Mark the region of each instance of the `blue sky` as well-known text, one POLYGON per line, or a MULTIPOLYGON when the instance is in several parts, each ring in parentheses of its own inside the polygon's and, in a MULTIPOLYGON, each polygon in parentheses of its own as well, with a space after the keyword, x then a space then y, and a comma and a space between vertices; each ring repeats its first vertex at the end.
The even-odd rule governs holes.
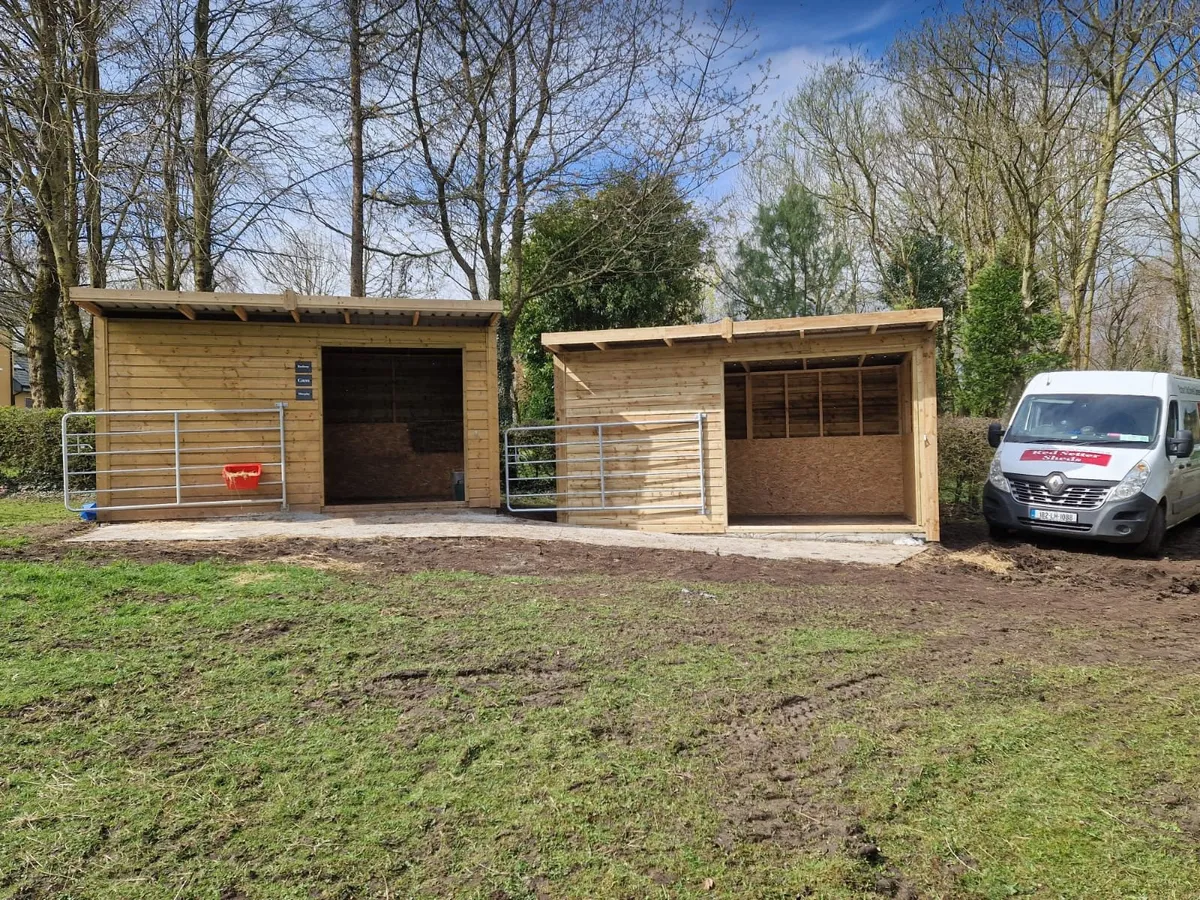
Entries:
MULTIPOLYGON (((769 88, 766 104, 786 96, 811 70, 813 66, 836 56, 857 53, 876 56, 883 52, 897 33, 913 26, 923 18, 936 13, 940 7, 938 0, 805 0, 801 3, 782 0, 738 0, 738 11, 751 17, 759 35, 759 44, 763 57, 770 58, 772 75, 777 77, 769 88)), ((961 5, 955 0, 946 0, 953 9, 961 5)))

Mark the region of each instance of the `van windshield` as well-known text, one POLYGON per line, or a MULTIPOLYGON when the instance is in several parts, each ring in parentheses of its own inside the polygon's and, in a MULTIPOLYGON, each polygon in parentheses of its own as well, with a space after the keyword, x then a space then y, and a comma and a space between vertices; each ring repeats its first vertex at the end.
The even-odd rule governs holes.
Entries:
POLYGON ((1157 440, 1162 402, 1157 398, 1148 396, 1117 395, 1049 394, 1025 396, 1012 421, 1004 439, 1018 443, 1119 444, 1138 446, 1150 446, 1157 440))

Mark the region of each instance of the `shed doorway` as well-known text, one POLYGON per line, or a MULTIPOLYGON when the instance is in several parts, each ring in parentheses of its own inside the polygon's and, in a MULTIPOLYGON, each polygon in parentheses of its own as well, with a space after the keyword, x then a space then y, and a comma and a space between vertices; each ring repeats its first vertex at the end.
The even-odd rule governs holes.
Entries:
POLYGON ((911 531, 915 520, 910 411, 911 380, 909 354, 868 355, 725 363, 726 461, 729 527, 744 530, 802 529, 806 530, 911 531))
POLYGON ((322 372, 325 505, 444 503, 464 500, 465 489, 463 361, 461 350, 421 349, 322 348, 322 372))

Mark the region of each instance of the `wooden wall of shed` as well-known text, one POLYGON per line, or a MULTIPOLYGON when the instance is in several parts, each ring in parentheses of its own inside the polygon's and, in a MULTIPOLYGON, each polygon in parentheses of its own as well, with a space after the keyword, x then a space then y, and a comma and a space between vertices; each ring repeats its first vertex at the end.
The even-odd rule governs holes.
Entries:
MULTIPOLYGON (((704 514, 685 510, 635 510, 561 513, 559 518, 568 524, 613 526, 676 532, 717 532, 725 530, 724 415, 722 362, 717 358, 693 354, 679 354, 666 361, 644 350, 569 354, 556 369, 557 422, 568 425, 618 421, 670 420, 705 412, 705 477, 709 511, 704 514)), ((559 466, 559 474, 576 476, 587 472, 568 458, 559 466)), ((571 478, 565 484, 577 490, 593 490, 588 479, 571 478)), ((695 478, 674 478, 674 484, 683 488, 694 483, 695 478)), ((672 478, 654 478, 655 486, 670 486, 672 478)), ((651 496, 648 502, 669 502, 660 494, 651 496)), ((577 495, 571 501, 581 505, 588 500, 577 495)))
POLYGON ((710 511, 706 516, 680 512, 566 513, 559 517, 573 524, 599 524, 678 532, 724 531, 728 524, 724 406, 724 364, 730 362, 894 353, 912 354, 909 390, 903 390, 905 417, 911 417, 909 439, 901 444, 901 459, 907 474, 900 486, 907 514, 911 493, 912 520, 932 540, 938 540, 936 441, 936 387, 933 377, 934 331, 914 331, 850 335, 796 336, 717 343, 680 343, 642 348, 562 352, 556 365, 556 408, 558 421, 564 424, 625 419, 669 418, 703 412, 708 415, 705 435, 710 511))
MULTIPOLYGON (((288 404, 285 416, 289 507, 297 511, 317 511, 323 505, 323 467, 321 347, 410 347, 457 348, 463 351, 467 506, 496 507, 500 502, 497 389, 494 329, 459 327, 403 327, 119 319, 97 320, 96 362, 98 408, 110 410, 152 410, 222 408, 264 408, 282 400, 288 404), (298 360, 312 361, 314 401, 296 401, 294 363, 298 360)), ((129 511, 104 514, 106 520, 195 517, 262 511, 272 506, 248 506, 129 511)), ((101 497, 101 506, 156 501, 139 491, 101 497)), ((196 463, 235 463, 237 454, 216 451, 194 454, 196 463)), ((100 477, 98 487, 105 489, 151 483, 126 476, 100 477)), ((137 436, 102 438, 101 449, 136 449, 137 436)), ((190 499, 230 499, 223 487, 215 492, 190 491, 190 499)), ((133 430, 123 420, 109 430, 133 430)), ((204 473, 204 484, 213 482, 214 473, 204 473)))

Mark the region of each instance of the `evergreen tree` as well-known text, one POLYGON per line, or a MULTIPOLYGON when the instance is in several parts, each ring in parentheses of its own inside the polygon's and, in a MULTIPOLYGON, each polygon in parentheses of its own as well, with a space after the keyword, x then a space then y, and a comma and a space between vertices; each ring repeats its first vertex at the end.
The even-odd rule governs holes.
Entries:
POLYGON ((969 289, 963 328, 963 340, 961 404, 970 415, 1000 417, 1013 403, 1028 380, 1037 372, 1061 368, 1066 359, 1054 349, 1060 336, 1061 325, 1053 314, 1047 293, 1040 283, 1034 285, 1032 308, 1026 309, 1021 298, 1021 267, 1005 257, 999 257, 978 272, 969 289))
POLYGON ((944 317, 939 333, 937 374, 939 396, 953 410, 953 399, 959 395, 958 375, 955 364, 964 294, 964 269, 962 255, 958 247, 942 235, 915 230, 903 235, 888 256, 881 271, 880 301, 893 309, 942 308, 944 317))
POLYGON ((756 319, 828 314, 839 310, 844 297, 843 276, 849 263, 849 255, 844 245, 829 232, 817 198, 802 185, 791 183, 777 203, 760 205, 750 237, 738 241, 735 253, 735 265, 726 287, 731 297, 731 312, 738 317, 756 319))
POLYGON ((704 260, 708 229, 671 181, 650 181, 625 175, 593 195, 583 195, 556 202, 532 218, 530 235, 523 244, 525 266, 557 286, 528 300, 514 335, 514 354, 520 362, 519 419, 528 422, 554 419, 552 360, 539 341, 543 332, 682 324, 698 321, 704 292, 699 270, 704 260), (572 281, 571 272, 591 272, 587 280, 572 281))

